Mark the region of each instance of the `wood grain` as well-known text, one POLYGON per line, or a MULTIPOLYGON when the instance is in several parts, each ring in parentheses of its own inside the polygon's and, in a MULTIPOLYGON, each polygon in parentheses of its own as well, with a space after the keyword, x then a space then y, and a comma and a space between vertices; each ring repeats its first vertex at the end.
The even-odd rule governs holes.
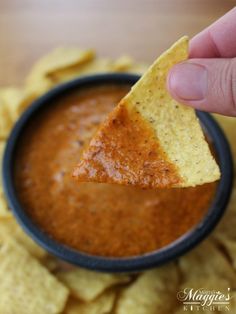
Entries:
POLYGON ((7 85, 21 84, 34 61, 52 48, 66 45, 70 46, 93 47, 98 51, 99 55, 115 57, 125 53, 133 56, 141 61, 151 61, 181 35, 186 34, 192 36, 204 28, 233 7, 236 0, 118 0, 0 0, 0 86, 7 85))

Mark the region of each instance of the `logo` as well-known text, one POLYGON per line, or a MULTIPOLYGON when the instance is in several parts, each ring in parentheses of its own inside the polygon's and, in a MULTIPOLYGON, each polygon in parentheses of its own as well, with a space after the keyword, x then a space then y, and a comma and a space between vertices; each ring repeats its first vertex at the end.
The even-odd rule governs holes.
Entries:
POLYGON ((230 299, 232 298, 230 295, 230 288, 228 288, 226 292, 224 292, 217 290, 207 290, 203 288, 197 289, 189 288, 185 288, 177 293, 177 298, 183 305, 183 310, 188 313, 192 311, 208 311, 230 312, 230 299))

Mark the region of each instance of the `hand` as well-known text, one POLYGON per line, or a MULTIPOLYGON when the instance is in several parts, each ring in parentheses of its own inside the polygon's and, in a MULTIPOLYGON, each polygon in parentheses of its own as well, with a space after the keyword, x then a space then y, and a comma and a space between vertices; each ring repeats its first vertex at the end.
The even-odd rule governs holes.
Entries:
POLYGON ((169 73, 167 83, 167 87, 173 98, 182 103, 204 111, 214 112, 231 116, 236 116, 236 26, 236 7, 229 12, 209 27, 194 37, 190 42, 190 59, 173 67, 169 73))

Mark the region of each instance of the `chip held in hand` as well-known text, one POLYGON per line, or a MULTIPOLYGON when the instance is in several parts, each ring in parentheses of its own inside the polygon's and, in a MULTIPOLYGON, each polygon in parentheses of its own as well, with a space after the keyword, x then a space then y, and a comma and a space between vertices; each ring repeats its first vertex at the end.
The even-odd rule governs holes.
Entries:
POLYGON ((83 153, 81 160, 75 169, 73 175, 78 181, 85 181, 109 183, 138 186, 144 188, 186 187, 193 186, 215 181, 220 178, 219 168, 211 153, 194 110, 177 102, 171 97, 166 88, 166 80, 168 73, 172 66, 188 58, 188 37, 184 36, 180 39, 168 50, 160 56, 110 114, 100 127, 88 146, 83 153))

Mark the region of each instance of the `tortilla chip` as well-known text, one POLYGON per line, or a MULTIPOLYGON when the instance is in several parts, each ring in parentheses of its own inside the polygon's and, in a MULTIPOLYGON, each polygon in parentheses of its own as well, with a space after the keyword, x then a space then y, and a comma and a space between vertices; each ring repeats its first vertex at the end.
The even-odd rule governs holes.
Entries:
POLYGON ((95 54, 93 50, 83 50, 76 48, 70 48, 60 48, 56 49, 50 53, 39 60, 34 66, 32 70, 26 80, 26 87, 27 91, 34 92, 39 95, 45 92, 53 86, 53 83, 49 77, 51 75, 57 71, 72 67, 76 65, 80 65, 89 61, 93 59, 95 54))
POLYGON ((95 54, 93 50, 84 50, 76 48, 62 47, 54 50, 50 53, 41 58, 34 66, 29 75, 29 77, 33 76, 50 74, 58 70, 67 68, 68 67, 79 64, 89 61, 93 59, 95 54))
POLYGON ((19 106, 21 102, 24 97, 24 90, 22 89, 13 87, 9 87, 9 88, 0 89, 0 97, 4 102, 7 107, 8 110, 12 121, 15 122, 18 118, 20 113, 19 110, 19 106))
POLYGON ((142 273, 133 284, 126 288, 122 291, 119 299, 117 305, 117 314, 154 314, 158 313, 165 314, 170 314, 176 301, 176 296, 178 280, 178 273, 175 264, 168 264, 168 265, 142 273))
POLYGON ((219 239, 221 244, 224 248, 229 256, 233 266, 236 271, 236 240, 232 240, 222 235, 219 239))
POLYGON ((179 260, 179 264, 183 279, 183 285, 186 286, 186 282, 190 282, 198 284, 198 282, 206 282, 215 278, 228 282, 229 287, 236 288, 236 274, 233 268, 227 259, 223 254, 213 242, 209 240, 205 240, 204 242, 192 251, 184 256, 179 260))
POLYGON ((41 260, 42 264, 48 269, 52 272, 56 273, 60 272, 71 271, 77 269, 77 267, 72 264, 71 264, 59 259, 52 255, 47 254, 43 260, 41 260))
POLYGON ((58 264, 59 260, 55 257, 51 255, 47 254, 41 261, 41 262, 50 272, 54 272, 58 268, 58 264))
POLYGON ((88 303, 77 301, 79 300, 73 299, 71 298, 68 303, 64 312, 66 314, 100 314, 111 313, 112 308, 113 308, 116 295, 114 291, 109 291, 96 298, 95 300, 88 303))
POLYGON ((222 219, 216 228, 212 236, 213 239, 219 244, 229 257, 231 261, 234 268, 236 269, 236 234, 235 230, 236 222, 236 189, 234 186, 232 193, 230 201, 227 210, 222 219))
POLYGON ((87 302, 93 300, 105 290, 115 285, 126 283, 130 280, 130 276, 104 273, 98 273, 80 268, 76 268, 78 269, 63 272, 59 272, 56 274, 59 279, 66 284, 71 291, 74 296, 82 300, 87 302))
POLYGON ((127 71, 129 73, 139 74, 140 75, 144 73, 148 70, 149 66, 145 63, 136 63, 132 65, 127 71))
MULTIPOLYGON (((236 118, 234 117, 229 117, 216 114, 214 114, 214 117, 219 123, 226 135, 228 140, 229 140, 230 145, 233 155, 234 162, 236 165, 236 130, 236 118)), ((236 168, 235 166, 234 171, 236 174, 236 168)))
POLYGON ((183 37, 161 56, 156 61, 123 99, 100 128, 85 151, 80 162, 74 172, 74 176, 80 181, 89 181, 121 184, 139 186, 145 188, 172 187, 184 187, 193 186, 217 180, 220 176, 219 169, 210 151, 197 118, 193 109, 178 103, 170 97, 166 89, 166 79, 168 72, 173 65, 188 58, 188 37, 183 37))
POLYGON ((114 71, 119 71, 117 72, 121 71, 121 72, 129 70, 132 65, 134 64, 134 61, 130 56, 124 55, 122 56, 121 57, 114 61, 113 66, 112 66, 114 71))
POLYGON ((15 87, 7 87, 9 88, 4 88, 0 89, 0 97, 3 101, 9 113, 10 118, 13 123, 18 119, 20 115, 32 102, 36 97, 36 95, 27 93, 24 89, 15 87))
POLYGON ((13 123, 11 119, 10 113, 9 112, 2 99, 0 97, 0 140, 5 140, 8 136, 11 130, 13 123))
POLYGON ((0 217, 0 237, 4 238, 5 239, 6 237, 10 237, 14 238, 14 240, 25 248, 30 254, 39 259, 41 259, 47 255, 46 251, 44 250, 33 241, 22 229, 18 224, 14 218, 9 214, 8 217, 3 218, 1 219, 0 217))
POLYGON ((117 72, 123 72, 139 74, 143 74, 148 69, 148 65, 143 63, 137 63, 130 57, 126 55, 122 56, 116 60, 114 62, 112 66, 113 70, 117 72))
POLYGON ((36 97, 36 95, 25 92, 23 89, 14 87, 10 87, 6 88, 1 88, 0 91, 0 139, 7 139, 8 136, 14 124, 21 114, 25 109, 36 97))
POLYGON ((0 189, 0 217, 6 217, 10 216, 10 212, 8 208, 7 202, 6 202, 1 186, 0 189))
POLYGON ((112 62, 110 59, 106 58, 98 58, 100 59, 95 59, 90 61, 83 64, 80 64, 63 69, 55 71, 47 76, 54 83, 59 83, 74 79, 77 77, 83 76, 85 75, 111 72, 112 70, 112 62))
POLYGON ((11 240, 2 239, 0 238, 0 313, 9 314, 52 314, 61 313, 65 305, 68 295, 68 289, 65 287, 53 276, 35 259, 22 247, 18 244, 11 240))
POLYGON ((234 291, 230 293, 231 298, 230 300, 230 304, 229 309, 230 307, 230 313, 236 313, 236 291, 234 291))
POLYGON ((223 236, 235 241, 236 243, 236 232, 235 228, 236 224, 236 187, 234 187, 232 193, 230 201, 227 209, 222 219, 219 223, 214 231, 213 236, 214 238, 219 239, 223 236))
POLYGON ((26 84, 25 89, 27 92, 28 93, 32 93, 36 95, 38 97, 42 95, 48 91, 54 86, 52 81, 48 78, 43 76, 41 77, 37 78, 32 77, 28 77, 26 84))
POLYGON ((186 289, 184 288, 196 289, 215 290, 219 290, 225 293, 230 285, 229 283, 226 279, 222 278, 219 278, 215 276, 210 276, 206 278, 208 279, 202 277, 196 278, 191 278, 186 280, 181 284, 180 289, 181 290, 186 289))
POLYGON ((82 76, 91 74, 95 74, 111 72, 127 72, 140 74, 147 70, 147 65, 143 64, 134 63, 130 57, 126 56, 123 56, 113 62, 111 59, 105 58, 94 59, 88 62, 81 64, 76 65, 63 69, 61 69, 47 75, 48 79, 49 79, 55 84, 67 81, 82 76))

